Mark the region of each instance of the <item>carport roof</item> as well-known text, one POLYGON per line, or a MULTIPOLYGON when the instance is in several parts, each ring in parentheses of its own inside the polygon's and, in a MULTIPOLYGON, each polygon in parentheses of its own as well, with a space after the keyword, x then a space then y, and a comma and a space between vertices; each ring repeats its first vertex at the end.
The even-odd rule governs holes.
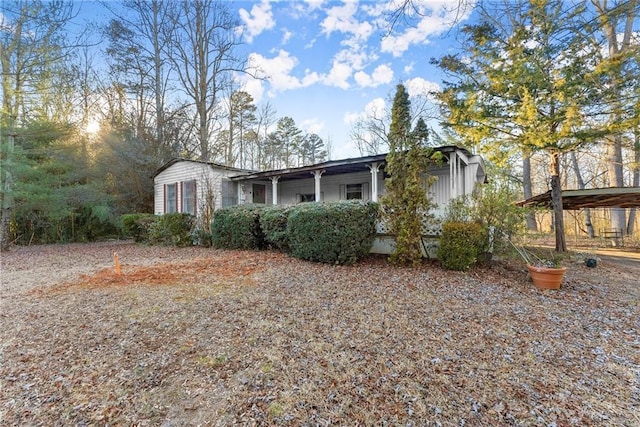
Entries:
MULTIPOLYGON (((612 187, 608 188, 603 188, 576 190, 562 190, 563 210, 578 210, 584 208, 605 208, 612 207, 627 208, 640 207, 640 187, 612 187)), ((528 199, 517 202, 516 205, 526 207, 536 207, 551 208, 551 191, 546 192, 535 196, 528 199)))

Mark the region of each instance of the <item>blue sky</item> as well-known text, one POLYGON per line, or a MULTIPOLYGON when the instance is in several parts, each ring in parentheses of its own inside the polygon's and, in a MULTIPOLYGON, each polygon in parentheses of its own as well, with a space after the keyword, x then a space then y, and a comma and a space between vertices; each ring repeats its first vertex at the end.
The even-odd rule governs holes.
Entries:
POLYGON ((428 63, 432 57, 439 57, 453 47, 452 23, 458 18, 458 24, 468 17, 455 9, 458 0, 430 0, 413 2, 422 8, 422 14, 416 18, 412 26, 398 28, 393 34, 388 35, 388 13, 395 1, 308 1, 251 2, 247 1, 235 3, 243 26, 243 31, 250 62, 264 71, 265 80, 244 80, 244 88, 259 102, 268 100, 275 108, 279 116, 291 116, 300 128, 332 140, 334 159, 360 155, 349 136, 353 121, 373 107, 380 108, 394 94, 396 85, 401 82, 406 85, 411 96, 439 88, 442 75, 428 63))
MULTIPOLYGON (((230 8, 237 14, 244 43, 241 47, 250 64, 261 70, 263 79, 257 80, 244 76, 239 77, 244 89, 252 95, 257 104, 268 101, 275 109, 277 118, 288 116, 294 119, 298 127, 332 141, 332 160, 360 155, 350 136, 353 121, 375 108, 380 112, 395 92, 396 84, 403 82, 412 96, 439 89, 442 76, 429 62, 432 57, 438 57, 455 47, 455 22, 459 25, 465 23, 472 8, 458 9, 459 0, 412 0, 422 13, 415 17, 411 26, 398 27, 393 34, 389 34, 388 14, 400 0, 380 1, 356 1, 305 0, 271 1, 229 1, 230 8)), ((100 25, 112 18, 97 2, 80 2, 81 17, 85 16, 87 21, 97 20, 100 25)), ((474 0, 463 0, 471 5, 474 0)))

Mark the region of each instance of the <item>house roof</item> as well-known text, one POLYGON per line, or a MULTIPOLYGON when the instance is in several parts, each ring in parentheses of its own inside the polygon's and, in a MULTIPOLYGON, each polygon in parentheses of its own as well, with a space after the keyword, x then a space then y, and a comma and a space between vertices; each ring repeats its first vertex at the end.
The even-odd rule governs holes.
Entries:
POLYGON ((328 161, 311 165, 299 167, 265 171, 230 177, 231 180, 242 180, 267 178, 279 176, 281 181, 294 179, 309 178, 311 172, 321 170, 325 171, 324 175, 330 175, 348 173, 363 171, 369 171, 367 165, 376 162, 384 162, 387 154, 379 154, 370 156, 328 161))
POLYGON ((171 166, 177 163, 182 162, 187 162, 203 164, 218 168, 227 170, 232 171, 247 173, 255 172, 255 171, 238 168, 212 162, 203 161, 199 160, 194 160, 183 158, 173 158, 164 164, 159 168, 156 171, 154 178, 162 172, 171 166))
MULTIPOLYGON (((250 173, 231 177, 229 178, 234 181, 240 181, 252 179, 266 179, 277 176, 280 177, 280 181, 309 178, 311 172, 324 170, 324 176, 358 172, 367 172, 371 169, 367 166, 374 162, 383 163, 386 161, 386 154, 380 154, 354 158, 350 158, 338 160, 333 160, 306 166, 250 173)), ((462 152, 468 156, 474 156, 468 150, 454 146, 444 146, 433 148, 437 151, 446 155, 457 150, 462 152)))
MULTIPOLYGON (((608 188, 587 189, 579 190, 562 190, 563 210, 578 210, 584 208, 615 207, 625 208, 640 207, 640 187, 612 187, 608 188)), ((551 208, 551 191, 546 192, 527 199, 517 202, 516 205, 526 207, 536 207, 551 208)))
MULTIPOLYGON (((264 171, 260 172, 232 167, 217 163, 183 158, 176 158, 172 159, 160 167, 155 173, 154 178, 163 171, 175 164, 181 162, 188 162, 204 164, 234 172, 239 174, 228 178, 234 181, 240 181, 252 179, 267 179, 276 176, 280 177, 280 181, 309 178, 311 172, 322 170, 324 171, 323 176, 349 173, 369 171, 369 165, 375 162, 384 163, 386 160, 387 153, 360 157, 337 160, 333 160, 306 166, 291 168, 264 171)), ((461 152, 467 156, 472 158, 473 154, 466 149, 451 145, 447 146, 435 147, 434 150, 443 153, 448 162, 448 154, 456 151, 461 152)))

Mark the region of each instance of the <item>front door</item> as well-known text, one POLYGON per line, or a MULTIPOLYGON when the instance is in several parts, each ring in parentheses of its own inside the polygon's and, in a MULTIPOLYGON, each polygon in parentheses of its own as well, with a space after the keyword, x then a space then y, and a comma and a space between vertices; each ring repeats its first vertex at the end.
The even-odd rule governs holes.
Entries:
POLYGON ((265 204, 266 202, 266 185, 262 184, 253 184, 252 187, 252 202, 255 204, 265 204))

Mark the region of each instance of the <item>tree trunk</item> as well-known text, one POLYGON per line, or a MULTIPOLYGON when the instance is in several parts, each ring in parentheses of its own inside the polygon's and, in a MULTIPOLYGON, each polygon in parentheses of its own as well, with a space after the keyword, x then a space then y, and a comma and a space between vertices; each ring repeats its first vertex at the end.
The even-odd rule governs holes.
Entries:
MULTIPOLYGON (((523 152, 523 188, 524 198, 527 199, 531 198, 533 195, 532 191, 531 170, 531 160, 529 152, 523 152)), ((535 217, 535 212, 532 211, 527 213, 526 218, 526 225, 528 230, 534 232, 538 231, 536 218, 535 217)))
MULTIPOLYGON (((606 0, 591 0, 600 15, 602 27, 608 43, 608 59, 611 60, 629 52, 633 48, 632 44, 633 24, 636 17, 636 6, 637 0, 630 0, 617 6, 612 5, 608 10, 606 0), (620 31, 616 26, 619 21, 624 22, 624 30, 620 31), (615 14, 611 13, 614 9, 618 9, 615 14), (620 32, 623 36, 620 41, 620 32)), ((614 187, 624 187, 622 156, 622 137, 618 135, 612 135, 607 138, 607 158, 609 177, 609 186, 614 187)), ((611 208, 611 227, 625 232, 627 228, 624 208, 611 208)), ((620 80, 622 76, 616 75, 611 82, 612 88, 617 95, 620 91, 622 86, 620 80)), ((618 122, 620 118, 618 113, 612 113, 611 122, 618 122)), ((615 105, 614 111, 622 111, 619 105, 615 105)))
POLYGON ((13 198, 13 177, 10 168, 12 161, 14 146, 14 125, 10 129, 10 134, 7 139, 7 144, 6 153, 3 157, 2 166, 0 166, 0 178, 3 192, 1 201, 0 230, 0 251, 8 250, 11 244, 11 218, 14 201, 13 198))
POLYGON ((163 82, 161 50, 162 50, 160 39, 161 26, 158 20, 160 9, 159 1, 155 0, 151 3, 153 22, 153 29, 152 33, 153 37, 154 65, 154 75, 156 118, 156 152, 159 158, 164 158, 165 138, 165 115, 163 82))
MULTIPOLYGON (((584 189, 585 185, 584 180, 581 173, 578 162, 577 157, 574 151, 572 151, 571 156, 573 168, 575 173, 579 189, 584 189)), ((586 225, 589 238, 593 239, 595 236, 595 234, 591 220, 590 208, 584 208, 585 218, 585 225, 586 225)))
MULTIPOLYGON (((612 136, 607 139, 607 153, 609 184, 612 187, 624 187, 622 156, 622 142, 620 137, 612 136)), ((626 212, 624 208, 611 208, 611 228, 624 231, 626 230, 626 212)))
POLYGON ((551 194, 554 217, 555 241, 555 248, 557 252, 566 252, 567 248, 566 243, 564 228, 561 181, 560 180, 560 156, 558 152, 552 152, 551 155, 550 171, 551 177, 551 194))
MULTIPOLYGON (((634 158, 633 181, 633 186, 636 187, 640 186, 640 127, 636 127, 634 130, 634 158)), ((629 210, 629 214, 626 231, 629 236, 633 235, 634 231, 637 208, 632 208, 629 210)))

